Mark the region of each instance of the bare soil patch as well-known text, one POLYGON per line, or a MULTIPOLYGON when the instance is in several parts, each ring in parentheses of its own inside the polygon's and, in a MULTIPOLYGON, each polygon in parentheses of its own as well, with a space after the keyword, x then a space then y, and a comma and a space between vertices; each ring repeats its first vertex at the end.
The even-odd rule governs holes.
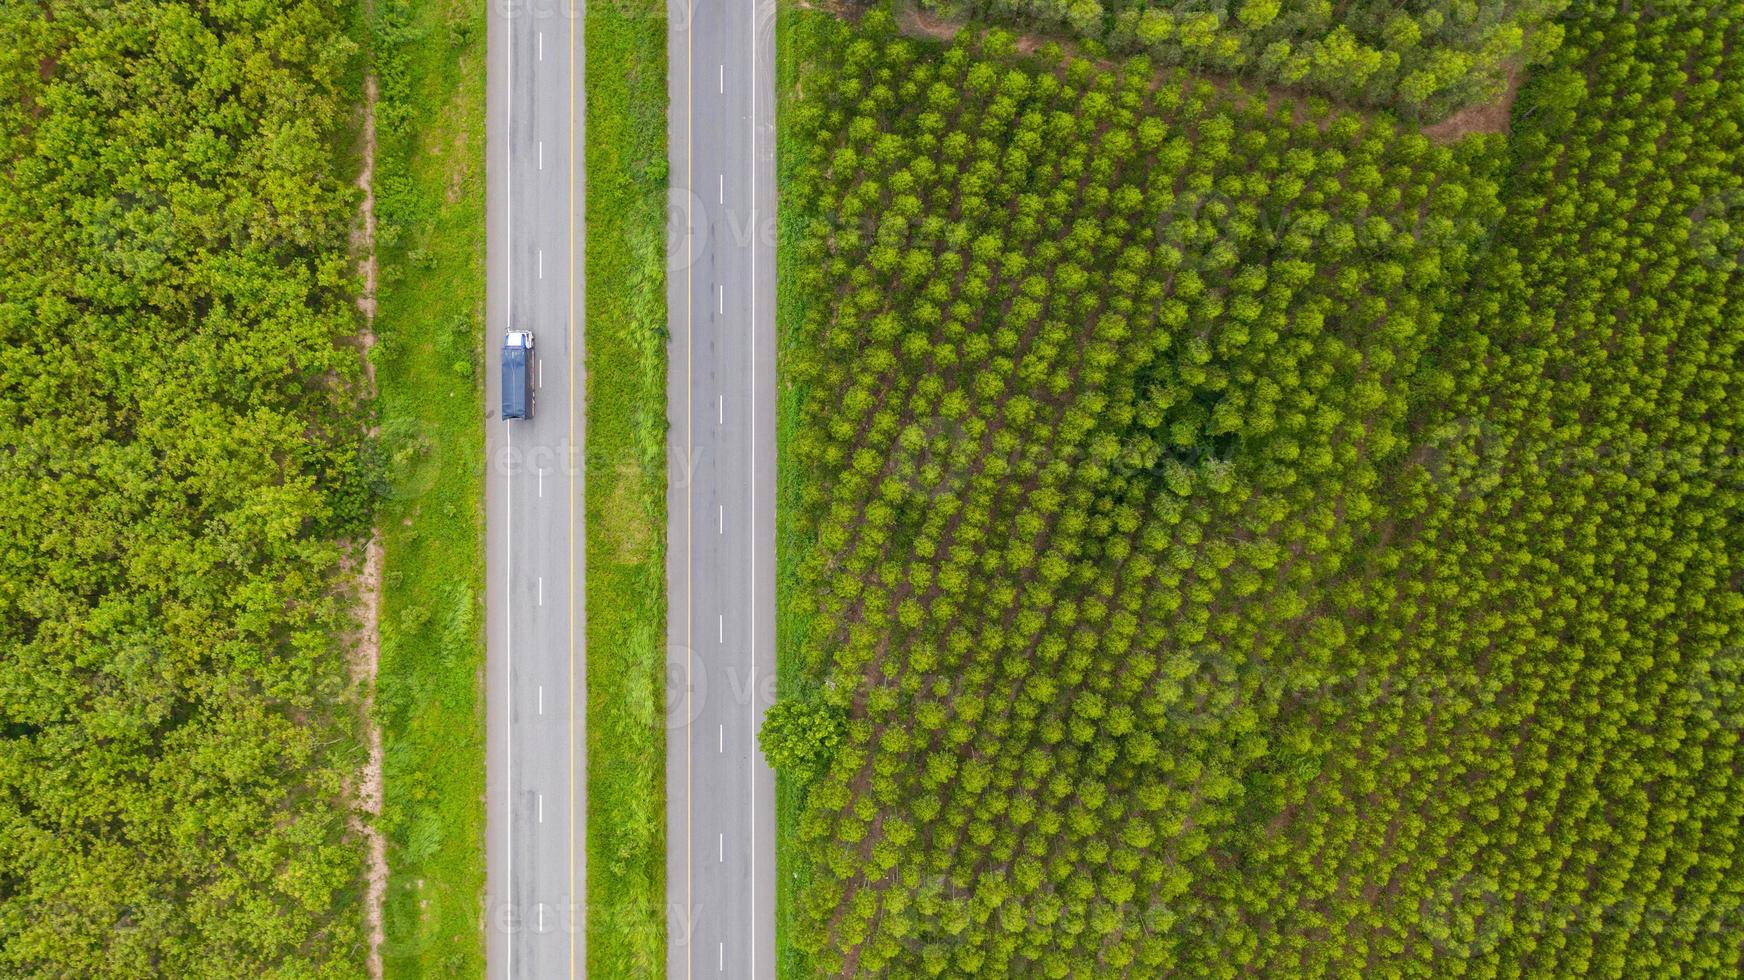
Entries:
POLYGON ((928 37, 938 40, 951 41, 964 25, 908 5, 901 5, 897 12, 898 27, 906 33, 928 37))
POLYGON ((1519 65, 1512 65, 1508 72, 1505 90, 1497 100, 1488 104, 1468 107, 1457 111, 1446 119, 1422 129, 1424 135, 1439 142, 1455 142, 1473 133, 1508 133, 1510 124, 1511 111, 1525 76, 1525 69, 1519 65))

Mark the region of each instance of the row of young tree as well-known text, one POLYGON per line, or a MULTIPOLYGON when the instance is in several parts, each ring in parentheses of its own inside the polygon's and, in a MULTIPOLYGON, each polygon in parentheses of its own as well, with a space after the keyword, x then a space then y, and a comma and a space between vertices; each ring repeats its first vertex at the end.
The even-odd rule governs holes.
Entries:
MULTIPOLYGON (((1744 816, 1738 749, 1744 729, 1744 471, 1737 463, 1744 384, 1744 245, 1724 208, 1744 182, 1744 6, 1721 2, 1657 9, 1579 0, 1564 51, 1527 89, 1517 112, 1505 220, 1472 292, 1459 303, 1419 384, 1427 390, 1417 432, 1426 457, 1400 474, 1393 511, 1412 528, 1364 569, 1371 594, 1359 650, 1394 674, 1471 672, 1476 683, 1462 715, 1436 704, 1405 712, 1391 732, 1372 724, 1359 733, 1368 750, 1343 771, 1414 788, 1374 807, 1350 798, 1343 804, 1435 848, 1433 869, 1375 839, 1350 850, 1346 863, 1443 909, 1439 942, 1465 957, 1466 975, 1733 976, 1744 970, 1744 888, 1733 868, 1744 816)), ((1316 794, 1304 806, 1316 827, 1336 826, 1341 815, 1316 794)))
POLYGON ((1572 22, 1576 41, 1525 94, 1513 150, 1481 137, 1450 151, 1387 125, 1325 114, 1292 124, 1246 98, 1178 80, 1153 88, 1151 67, 1019 69, 1000 35, 939 50, 896 38, 886 15, 817 29, 792 119, 806 146, 792 190, 810 225, 796 247, 804 319, 785 363, 808 397, 792 449, 804 470, 802 583, 817 622, 801 655, 827 708, 795 712, 811 745, 781 748, 811 776, 799 829, 805 872, 792 939, 818 974, 999 976, 1498 974, 1523 961, 1553 973, 1736 970, 1740 893, 1724 873, 1744 799, 1734 782, 1740 656, 1734 441, 1740 282, 1722 203, 1738 186, 1737 15, 1717 6, 1662 20, 1584 8, 1572 22))
POLYGON ((1200 662, 1209 643, 1281 645, 1311 583, 1337 569, 1339 511, 1372 512, 1370 454, 1393 455, 1406 392, 1390 380, 1420 359, 1422 338, 1496 207, 1482 152, 1455 153, 1348 116, 1287 123, 1253 100, 1227 99, 1180 79, 1153 91, 1148 64, 1105 75, 1078 61, 1053 75, 1002 66, 1004 40, 928 58, 872 16, 798 114, 816 141, 802 203, 820 217, 799 252, 810 303, 805 347, 787 362, 798 381, 818 389, 793 451, 821 476, 808 484, 817 544, 806 569, 831 632, 809 653, 850 715, 844 747, 816 788, 801 830, 826 870, 800 902, 821 972, 842 968, 832 950, 854 950, 861 970, 957 948, 963 972, 1079 956, 1164 967, 1166 934, 1130 925, 1134 897, 1173 903, 1192 876, 1167 850, 1191 825, 1197 841, 1232 808, 1233 777, 1265 752, 1252 717, 1223 718, 1210 702, 1235 703, 1200 662), (905 901, 930 875, 953 883, 956 904, 916 906, 925 923, 877 933, 879 900, 905 901), (952 917, 1010 894, 1015 926, 967 939, 952 917), (1243 616, 1213 612, 1222 594, 1249 599, 1243 616), (1082 936, 1090 916, 1115 931, 1082 936))
POLYGON ((1445 0, 1408 4, 1377 0, 1335 4, 1325 0, 1218 0, 1212 3, 1126 0, 922 0, 925 6, 949 14, 966 14, 1004 24, 1029 25, 1086 39, 1116 54, 1142 53, 1162 63, 1237 75, 1327 95, 1348 103, 1391 109, 1412 120, 1435 120, 1462 106, 1491 102, 1505 91, 1510 71, 1541 61, 1559 45, 1563 30, 1557 20, 1569 0, 1445 0))
POLYGON ((357 47, 340 32, 351 8, 329 0, 237 4, 101 0, 87 4, 0 4, 0 422, 0 915, 0 973, 9 976, 357 976, 363 972, 362 857, 346 782, 361 762, 338 639, 351 631, 344 598, 335 588, 342 540, 367 529, 357 349, 341 342, 358 324, 347 235, 357 199, 335 160, 353 108, 357 47))

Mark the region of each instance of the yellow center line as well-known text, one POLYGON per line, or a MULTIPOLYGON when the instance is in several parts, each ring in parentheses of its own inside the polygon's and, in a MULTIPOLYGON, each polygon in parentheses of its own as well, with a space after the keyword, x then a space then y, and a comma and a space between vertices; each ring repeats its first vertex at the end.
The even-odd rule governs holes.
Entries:
MULTIPOLYGON (((575 856, 575 622, 575 511, 576 489, 572 482, 568 489, 569 525, 568 561, 569 569, 569 594, 567 599, 569 616, 568 719, 569 785, 567 807, 569 814, 569 857, 568 918, 570 941, 569 976, 576 977, 576 914, 579 906, 585 908, 585 903, 576 903, 575 856)), ((568 150, 569 239, 568 312, 569 441, 566 453, 571 482, 576 478, 575 420, 577 411, 587 404, 584 391, 578 407, 575 380, 576 333, 575 328, 575 164, 574 141, 575 119, 575 18, 573 0, 569 11, 568 96, 569 109, 568 150)))

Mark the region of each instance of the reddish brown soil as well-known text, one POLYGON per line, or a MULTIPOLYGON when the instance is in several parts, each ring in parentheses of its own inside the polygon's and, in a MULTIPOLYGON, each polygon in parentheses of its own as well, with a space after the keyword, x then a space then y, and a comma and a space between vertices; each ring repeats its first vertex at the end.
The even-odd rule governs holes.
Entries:
POLYGON ((1439 142, 1453 142, 1475 133, 1507 133, 1509 128, 1512 108, 1525 74, 1524 69, 1517 65, 1510 68, 1505 89, 1501 97, 1492 103, 1464 108, 1442 121, 1422 128, 1424 135, 1439 142))

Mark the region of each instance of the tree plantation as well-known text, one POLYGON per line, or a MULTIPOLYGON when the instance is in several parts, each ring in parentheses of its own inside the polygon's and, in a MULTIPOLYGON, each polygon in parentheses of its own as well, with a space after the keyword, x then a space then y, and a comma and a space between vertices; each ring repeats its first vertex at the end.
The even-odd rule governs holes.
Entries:
POLYGON ((358 351, 340 341, 359 328, 346 237, 357 199, 334 156, 356 92, 356 47, 338 31, 348 9, 330 0, 237 3, 106 1, 0 5, 0 466, 0 952, 0 976, 358 976, 363 972, 362 847, 351 836, 348 780, 360 762, 340 640, 352 628, 337 581, 340 540, 366 535, 369 482, 359 454, 358 351))
POLYGON ((1436 119, 1459 107, 1489 101, 1503 91, 1509 71, 1540 61, 1559 44, 1563 26, 1555 20, 1569 0, 1436 0, 1407 4, 1367 1, 1335 4, 1324 0, 1240 0, 1207 4, 1084 0, 925 0, 928 7, 1069 34, 1097 42, 1119 54, 1143 53, 1163 63, 1244 76, 1333 96, 1354 104, 1389 107, 1411 118, 1436 119))
MULTIPOLYGON (((796 649, 805 681, 764 744, 804 799, 790 841, 796 884, 788 939, 805 974, 908 977, 1737 976, 1744 967, 1744 881, 1732 865, 1744 811, 1737 746, 1744 726, 1744 473, 1737 461, 1744 313, 1744 7, 1704 2, 1653 11, 1574 0, 1514 107, 1512 133, 1438 145, 1403 124, 1314 104, 1295 115, 1141 58, 1115 68, 1022 53, 998 31, 942 45, 903 38, 882 9, 853 23, 803 11, 783 168, 793 299, 782 370, 802 395, 783 450, 795 457, 799 580, 787 598, 808 625, 796 649)), ((1448 18, 1541 19, 1549 10, 1491 4, 1448 18)))

